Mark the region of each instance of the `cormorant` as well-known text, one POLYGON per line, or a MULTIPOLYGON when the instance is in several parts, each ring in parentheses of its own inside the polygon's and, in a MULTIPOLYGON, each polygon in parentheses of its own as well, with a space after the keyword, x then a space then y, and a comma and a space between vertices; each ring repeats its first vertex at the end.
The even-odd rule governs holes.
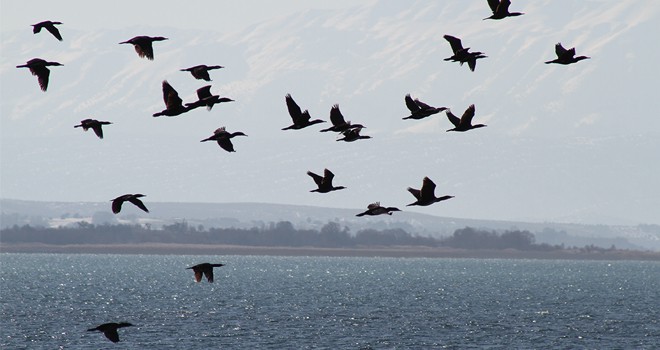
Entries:
POLYGON ((200 80, 211 81, 208 71, 211 70, 224 68, 224 66, 214 65, 216 66, 198 65, 196 66, 184 69, 179 70, 182 71, 188 71, 191 73, 193 77, 200 80))
POLYGON ((43 21, 36 24, 33 24, 33 33, 36 34, 40 32, 42 28, 44 28, 51 33, 54 37, 60 41, 64 40, 63 39, 59 31, 55 26, 56 25, 64 24, 62 22, 52 21, 43 21))
POLYGON ((360 135, 360 132, 363 127, 356 127, 346 130, 341 133, 344 136, 341 138, 339 138, 335 141, 339 141, 352 142, 361 139, 369 139, 372 137, 365 135, 360 135))
POLYGON ((490 17, 484 18, 484 20, 489 19, 499 20, 508 17, 519 16, 525 14, 518 12, 509 12, 509 7, 512 1, 508 0, 487 0, 488 3, 493 13, 490 17))
POLYGON ((197 90, 198 101, 193 102, 184 104, 189 108, 194 109, 202 106, 206 106, 207 110, 211 110, 214 104, 225 102, 231 102, 235 100, 225 97, 221 97, 218 95, 212 95, 210 91, 211 85, 208 85, 198 89, 197 90))
POLYGON ((361 217, 365 215, 374 216, 383 214, 392 215, 392 212, 397 211, 401 211, 401 210, 395 207, 382 207, 379 202, 374 202, 376 203, 372 203, 367 206, 367 210, 361 213, 357 214, 356 215, 356 216, 361 217))
POLYGON ((219 267, 226 266, 222 264, 200 263, 202 264, 199 264, 185 269, 193 269, 195 276, 195 281, 200 282, 203 275, 205 275, 209 283, 213 283, 214 279, 213 270, 214 267, 219 267))
POLYGON ((106 121, 101 121, 93 119, 85 119, 81 121, 79 125, 75 125, 74 128, 81 127, 82 127, 84 131, 86 131, 91 128, 100 139, 103 139, 103 134, 102 125, 108 125, 113 123, 106 121))
POLYGON ((155 41, 159 41, 168 40, 168 38, 162 37, 137 36, 129 40, 118 43, 121 44, 133 44, 136 52, 142 58, 146 57, 149 61, 154 59, 153 48, 152 43, 155 41))
POLYGON ((563 47, 560 42, 555 45, 555 51, 558 58, 550 61, 547 61, 544 63, 549 64, 554 63, 566 65, 578 62, 585 59, 591 58, 586 56, 581 56, 575 57, 575 47, 568 50, 563 47))
POLYGON ((139 198, 146 196, 142 194, 124 194, 112 200, 112 210, 114 214, 118 214, 121 210, 122 204, 126 201, 128 201, 136 206, 142 210, 148 213, 149 211, 143 203, 139 198))
POLYGON ((353 128, 366 128, 360 124, 353 124, 349 121, 345 121, 344 117, 339 109, 339 105, 336 104, 332 106, 330 113, 330 120, 333 125, 332 127, 320 130, 322 132, 332 131, 337 132, 343 132, 353 128))
POLYGON ((411 115, 402 119, 422 119, 445 110, 448 108, 444 107, 438 107, 438 108, 430 106, 416 99, 414 101, 408 93, 405 97, 405 102, 407 107, 410 111, 411 115))
POLYGON ((248 136, 242 132, 237 132, 231 133, 227 132, 224 126, 215 130, 213 135, 207 138, 200 141, 200 142, 211 141, 216 141, 220 147, 228 152, 235 152, 231 139, 236 136, 248 136))
POLYGON ((187 112, 193 108, 186 106, 181 105, 183 102, 176 91, 166 80, 162 82, 163 97, 166 107, 166 109, 160 112, 153 114, 153 117, 164 116, 176 116, 181 114, 187 112))
POLYGON ((301 109, 293 99, 289 93, 285 97, 288 111, 293 121, 292 125, 284 128, 281 130, 297 129, 301 129, 311 125, 319 123, 323 123, 325 121, 318 119, 312 120, 308 110, 301 111, 301 109))
POLYGON ((448 35, 444 35, 444 38, 449 42, 453 52, 453 56, 443 59, 446 61, 452 61, 459 62, 461 66, 463 63, 467 63, 471 71, 474 71, 476 67, 476 60, 480 58, 486 58, 485 54, 481 52, 469 52, 469 48, 463 48, 461 41, 461 39, 448 35))
POLYGON ((49 81, 49 77, 50 71, 46 66, 62 66, 62 64, 55 62, 49 62, 39 58, 33 58, 24 65, 19 65, 15 67, 20 68, 29 68, 32 75, 37 76, 38 80, 41 90, 45 92, 47 89, 49 81))
POLYGON ((455 127, 446 131, 458 131, 463 132, 471 129, 483 127, 487 125, 481 124, 472 125, 472 120, 474 116, 475 112, 475 108, 474 103, 467 108, 463 114, 460 119, 452 113, 450 109, 446 109, 446 113, 449 120, 455 127))
POLYGON ((440 197, 436 197, 434 192, 436 187, 435 183, 426 176, 423 180, 423 184, 420 190, 415 189, 410 187, 407 189, 417 200, 413 203, 406 205, 409 206, 427 206, 437 202, 443 201, 449 199, 454 198, 454 196, 447 195, 440 197))
POLYGON ((310 191, 310 192, 314 192, 325 193, 337 190, 345 189, 347 187, 341 186, 333 186, 332 182, 334 175, 330 170, 326 169, 324 171, 324 176, 317 175, 309 170, 306 174, 313 178, 314 182, 317 184, 318 188, 310 191))
POLYGON ((98 331, 102 332, 105 336, 107 338, 114 343, 119 342, 119 336, 117 330, 119 328, 133 326, 133 324, 125 322, 120 323, 105 323, 100 325, 95 328, 88 329, 87 331, 98 331))

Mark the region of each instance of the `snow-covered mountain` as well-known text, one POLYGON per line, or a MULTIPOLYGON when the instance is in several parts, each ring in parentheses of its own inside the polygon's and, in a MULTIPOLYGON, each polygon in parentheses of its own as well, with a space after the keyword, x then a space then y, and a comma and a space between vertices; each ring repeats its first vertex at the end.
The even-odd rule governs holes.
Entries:
POLYGON ((526 15, 501 21, 481 21, 488 15, 483 2, 368 2, 347 10, 311 10, 262 22, 233 33, 187 29, 183 26, 159 27, 144 25, 103 31, 67 29, 64 43, 33 35, 29 30, 2 32, 1 93, 1 197, 34 200, 85 202, 106 201, 124 193, 145 193, 152 202, 263 202, 340 208, 361 207, 379 199, 384 205, 403 206, 414 201, 406 187, 419 188, 424 175, 436 181, 438 194, 451 194, 457 198, 432 206, 410 210, 439 216, 480 219, 619 224, 659 223, 660 193, 660 124, 656 86, 660 75, 655 67, 660 51, 656 44, 660 4, 649 1, 615 3, 603 1, 559 2, 550 0, 514 3, 526 15), (163 109, 161 81, 167 79, 187 102, 195 98, 195 89, 207 84, 178 69, 204 63, 227 67, 212 72, 212 91, 237 101, 215 106, 211 112, 199 109, 175 118, 154 118, 150 115, 163 109), (315 118, 328 119, 330 107, 337 102, 347 119, 367 126, 363 133, 374 138, 352 143, 335 142, 335 136, 312 127, 298 131, 280 131, 291 123, 283 99, 287 92, 315 118), (466 133, 447 133, 450 124, 443 113, 421 121, 401 120, 408 112, 402 99, 408 93, 431 105, 450 107, 458 115, 471 104, 476 104, 475 122, 489 125, 466 133), (462 37, 464 45, 489 55, 478 62, 476 72, 441 59, 451 55, 444 33, 462 37), (34 57, 61 62, 65 66, 52 68, 48 92, 42 93, 29 71, 13 68, 34 57), (140 60, 130 46, 117 44, 136 35, 163 35, 170 40, 154 43, 155 61, 140 60), (198 142, 220 126, 249 135, 234 142, 237 153, 226 153, 214 144, 198 142), (309 193, 315 186, 305 171, 322 172, 325 167, 335 172, 335 183, 349 188, 328 194, 309 193), (554 58, 554 44, 559 42, 593 58, 570 66, 546 65, 542 62, 554 58), (112 121, 101 140, 72 126, 88 117, 112 121))

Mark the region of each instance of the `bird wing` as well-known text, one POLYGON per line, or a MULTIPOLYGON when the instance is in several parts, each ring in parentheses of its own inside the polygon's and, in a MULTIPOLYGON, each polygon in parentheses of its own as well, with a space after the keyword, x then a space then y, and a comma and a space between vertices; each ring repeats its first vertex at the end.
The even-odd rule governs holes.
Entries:
POLYGON ((423 184, 421 190, 420 189, 420 194, 422 198, 434 198, 434 193, 436 186, 434 182, 426 176, 423 180, 423 184))
POLYGON ((447 108, 446 113, 448 120, 456 127, 458 127, 460 124, 461 120, 448 109, 447 108))
POLYGON ((119 196, 121 197, 118 197, 112 201, 112 210, 114 214, 118 214, 121 210, 122 205, 125 199, 124 200, 123 196, 119 196))
POLYGON ((453 52, 456 53, 459 51, 463 50, 461 39, 448 35, 444 35, 443 37, 449 42, 453 52))
POLYGON ((419 105, 420 110, 423 110, 432 109, 433 107, 420 101, 417 99, 416 98, 414 102, 415 102, 418 107, 419 105))
POLYGON ((98 137, 102 139, 103 139, 103 132, 101 123, 97 122, 96 123, 92 123, 90 126, 98 137))
POLYGON ((48 25, 46 25, 45 28, 56 38, 60 41, 64 40, 63 39, 58 29, 52 24, 48 25))
POLYGON ((212 95, 210 91, 211 85, 206 85, 208 86, 205 86, 196 90, 197 94, 199 100, 201 100, 208 97, 211 97, 212 95))
POLYGON ((469 69, 472 71, 475 71, 476 67, 476 57, 474 56, 467 61, 469 69))
POLYGON ((233 145, 229 137, 225 136, 222 136, 217 139, 217 142, 220 147, 228 152, 235 152, 233 145))
POLYGON ((494 14, 497 11, 500 1, 498 0, 487 0, 488 4, 494 14))
POLYGON ((193 268, 194 273, 195 277, 195 281, 200 283, 203 275, 202 271, 196 268, 193 268))
POLYGON ((207 68, 208 67, 201 65, 203 66, 198 66, 194 68, 191 72, 193 76, 197 79, 202 79, 206 81, 211 81, 207 68))
POLYGON ((285 97, 286 102, 288 110, 289 113, 294 123, 295 124, 299 124, 302 119, 303 119, 302 115, 302 111, 300 107, 298 105, 293 99, 289 93, 285 97))
POLYGON ((558 58, 560 58, 566 54, 568 50, 565 49, 561 44, 562 43, 557 43, 555 46, 555 51, 558 58))
POLYGON ((415 198, 419 200, 421 195, 421 191, 420 190, 409 187, 407 189, 415 198))
POLYGON ((163 81, 162 85, 163 93, 163 98, 167 109, 173 109, 182 107, 183 100, 179 97, 178 93, 167 81, 163 81))
POLYGON ((308 171, 307 174, 308 175, 313 178, 314 182, 318 185, 316 186, 321 186, 323 183, 323 177, 310 171, 308 171))
POLYGON ((412 98, 409 93, 405 97, 405 103, 407 107, 410 111, 412 113, 419 111, 420 107, 412 98))
MULTIPOLYGON (((501 14, 505 14, 509 12, 509 6, 511 5, 511 1, 509 0, 501 0, 496 10, 496 12, 501 14)), ((491 1, 495 1, 493 0, 488 0, 491 1)))
POLYGON ((148 213, 149 211, 140 199, 136 198, 134 195, 127 200, 142 210, 148 213))
POLYGON ((379 202, 375 202, 370 204, 367 206, 367 209, 372 210, 377 208, 380 207, 380 203, 379 202))
POLYGON ((116 329, 108 329, 103 332, 106 337, 107 338, 114 343, 120 342, 119 341, 119 337, 118 333, 116 329))
POLYGON ((331 184, 334 177, 334 175, 330 170, 326 169, 325 168, 324 173, 323 182, 327 184, 331 184))
POLYGON ((38 66, 36 67, 31 67, 29 68, 32 74, 38 77, 38 82, 42 91, 46 91, 48 86, 50 70, 44 66, 38 66))
POLYGON ((152 42, 150 41, 142 41, 138 43, 134 43, 134 46, 135 50, 139 56, 143 58, 145 57, 150 60, 154 60, 152 42))
POLYGON ((208 281, 208 282, 213 283, 214 278, 213 273, 213 269, 211 268, 208 270, 204 271, 204 275, 205 275, 208 281))
POLYGON ((462 116, 460 120, 460 124, 464 126, 467 126, 471 125, 473 117, 474 117, 475 113, 475 108, 474 104, 471 104, 465 111, 462 116))
POLYGON ((344 117, 340 111, 339 106, 340 105, 336 104, 332 106, 330 113, 330 119, 333 125, 337 126, 340 125, 346 124, 345 118, 344 117))

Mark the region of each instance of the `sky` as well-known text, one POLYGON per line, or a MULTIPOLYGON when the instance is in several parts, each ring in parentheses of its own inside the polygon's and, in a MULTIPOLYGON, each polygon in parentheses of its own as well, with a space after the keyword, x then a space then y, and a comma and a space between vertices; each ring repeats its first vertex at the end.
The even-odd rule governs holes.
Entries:
POLYGON ((169 1, 117 2, 0 2, 2 40, 0 70, 0 198, 76 202, 103 202, 125 193, 145 193, 145 202, 262 202, 363 209, 371 201, 437 216, 484 219, 616 224, 660 223, 660 101, 656 98, 660 49, 656 43, 660 29, 660 3, 653 1, 514 1, 510 8, 526 15, 497 21, 483 21, 490 13, 485 1, 392 2, 388 1, 240 1, 197 1, 185 6, 169 1), (212 91, 237 100, 207 111, 200 109, 175 118, 154 118, 150 115, 163 109, 161 81, 167 79, 186 101, 194 99, 196 89, 206 84, 178 70, 201 63, 225 65, 224 69, 212 72, 212 91), (331 106, 338 103, 347 119, 367 126, 363 133, 374 138, 351 143, 335 142, 336 136, 318 132, 327 123, 296 131, 279 130, 291 123, 283 100, 287 92, 315 118, 327 120, 331 106), (475 122, 489 126, 464 133, 445 133, 450 127, 444 113, 419 121, 401 120, 408 114, 402 97, 408 93, 431 105, 449 107, 458 115, 472 103, 476 106, 475 122), (463 38, 464 45, 489 56, 478 61, 476 72, 442 59, 451 55, 444 33, 463 38), (61 62, 65 66, 52 68, 49 92, 41 93, 33 76, 15 66, 35 57, 61 62), (404 207, 415 200, 405 188, 418 188, 426 175, 437 183, 437 195, 451 194, 456 198, 428 207, 404 207), (155 61, 139 59, 132 48, 118 43, 138 35, 165 36, 171 39, 154 44, 155 61), (237 153, 228 154, 213 144, 199 142, 220 126, 249 135, 234 142, 237 153), (327 167, 335 173, 335 183, 348 189, 327 194, 309 193, 315 186, 306 171, 321 173, 327 167), (544 65, 553 57, 556 42, 592 58, 570 66, 544 65), (101 140, 72 126, 88 117, 112 121, 101 140), (46 19, 61 21, 62 43, 46 33, 32 35, 30 25, 46 19))

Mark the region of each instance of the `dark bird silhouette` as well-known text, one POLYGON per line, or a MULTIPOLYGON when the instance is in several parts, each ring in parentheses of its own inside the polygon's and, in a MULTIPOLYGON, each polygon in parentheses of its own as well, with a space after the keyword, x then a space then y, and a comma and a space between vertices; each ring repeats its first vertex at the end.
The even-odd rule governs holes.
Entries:
POLYGON ((235 100, 225 97, 221 97, 218 95, 213 95, 210 91, 211 85, 208 85, 201 88, 197 89, 198 100, 194 102, 184 104, 190 109, 194 109, 202 106, 206 106, 207 110, 211 111, 213 105, 224 102, 231 102, 235 100))
POLYGON ((336 104, 332 106, 330 113, 330 120, 333 125, 332 127, 320 130, 322 132, 332 131, 337 132, 343 132, 350 129, 355 128, 366 128, 360 124, 353 124, 349 121, 345 121, 344 117, 339 109, 339 105, 336 104))
POLYGON ((139 198, 146 196, 142 194, 124 194, 112 200, 112 210, 114 214, 118 214, 121 210, 122 204, 127 201, 133 204, 142 210, 148 213, 149 211, 143 203, 139 198))
POLYGON ((29 68, 32 75, 37 76, 38 80, 41 90, 45 92, 48 88, 50 70, 46 67, 51 66, 62 66, 62 64, 55 62, 51 62, 38 58, 33 58, 23 65, 15 66, 18 68, 29 68))
POLYGON ((63 23, 62 22, 52 21, 43 21, 32 25, 33 29, 33 33, 36 34, 40 32, 42 28, 44 28, 51 33, 54 37, 60 41, 64 40, 63 39, 59 31, 55 26, 55 25, 59 25, 63 23))
POLYGON ((357 214, 356 215, 356 216, 361 217, 366 215, 373 216, 385 214, 390 215, 392 215, 392 212, 397 211, 401 211, 401 210, 395 207, 382 207, 379 202, 374 202, 376 203, 372 203, 367 206, 367 210, 361 213, 357 214))
POLYGON ((297 129, 301 129, 306 127, 312 125, 319 123, 323 123, 325 121, 318 119, 312 120, 308 110, 302 111, 298 105, 293 99, 289 93, 285 97, 288 111, 293 121, 293 124, 289 126, 282 129, 282 130, 297 129))
POLYGON ((198 65, 196 66, 184 69, 179 70, 182 71, 187 71, 191 73, 193 77, 200 80, 211 81, 211 79, 208 71, 211 70, 224 68, 224 66, 214 65, 216 66, 198 65))
POLYGON ((102 125, 108 125, 113 123, 106 121, 101 121, 93 119, 85 119, 81 121, 79 125, 75 125, 74 128, 81 127, 82 127, 84 131, 86 131, 91 128, 97 136, 101 139, 103 139, 103 134, 102 125))
POLYGON ((412 115, 402 118, 405 119, 415 119, 419 120, 440 112, 446 110, 446 107, 433 107, 426 104, 416 99, 414 101, 408 93, 405 97, 405 102, 407 107, 410 111, 412 115))
POLYGON ((105 323, 98 326, 94 328, 89 329, 86 331, 99 331, 103 333, 105 337, 114 343, 119 342, 119 336, 117 330, 119 328, 133 326, 133 324, 125 322, 120 323, 105 323))
POLYGON ((318 187, 319 188, 309 191, 314 192, 325 193, 337 190, 345 189, 347 187, 341 186, 333 186, 332 182, 334 175, 330 170, 326 169, 324 171, 324 176, 320 176, 308 170, 307 175, 311 176, 318 187))
POLYGON ((226 266, 222 264, 200 263, 202 264, 199 264, 185 269, 192 269, 194 273, 196 282, 201 282, 202 276, 205 275, 209 283, 213 283, 214 279, 213 270, 214 267, 219 267, 226 266))
POLYGON ((423 184, 420 190, 415 189, 410 187, 409 186, 407 190, 416 198, 416 202, 406 205, 409 206, 427 206, 437 202, 443 201, 449 199, 454 198, 454 196, 446 195, 447 196, 437 197, 435 195, 435 190, 436 186, 434 182, 427 177, 423 178, 423 184))
POLYGON ((488 0, 489 7, 491 8, 493 14, 490 17, 484 18, 484 20, 489 19, 499 20, 508 17, 519 16, 525 14, 518 12, 509 12, 509 7, 511 4, 511 0, 488 0))
POLYGON ((555 51, 558 58, 550 61, 547 61, 544 63, 549 64, 553 63, 566 65, 578 62, 585 59, 591 58, 586 56, 581 56, 575 57, 575 47, 568 50, 563 47, 560 42, 555 45, 555 51))
POLYGON ((155 41, 159 41, 168 40, 168 38, 162 37, 137 36, 129 40, 118 43, 121 44, 130 44, 134 45, 135 50, 139 56, 139 57, 144 58, 146 57, 149 60, 153 60, 154 56, 152 43, 155 41))
POLYGON ((462 132, 481 127, 485 127, 487 125, 481 124, 472 125, 472 120, 474 116, 475 112, 475 108, 474 103, 467 108, 463 114, 460 119, 452 113, 450 109, 446 109, 446 113, 449 120, 455 127, 446 131, 457 131, 462 132))
POLYGON ((153 117, 164 116, 176 116, 181 114, 187 112, 193 108, 187 106, 183 106, 183 101, 179 96, 177 91, 165 80, 162 83, 163 98, 166 106, 166 109, 160 112, 153 114, 153 117))
POLYGON ((363 127, 356 127, 346 130, 341 133, 344 136, 341 138, 339 138, 335 141, 340 141, 351 142, 362 139, 369 139, 372 137, 365 135, 360 135, 360 132, 363 127))
POLYGON ((207 138, 200 141, 200 142, 211 141, 216 141, 220 147, 228 152, 235 152, 231 139, 236 136, 248 136, 242 132, 237 132, 231 133, 227 132, 224 126, 215 130, 213 135, 207 138))
POLYGON ((481 52, 469 52, 469 48, 463 48, 461 41, 461 39, 448 35, 444 35, 444 38, 449 42, 453 52, 453 56, 443 59, 446 61, 450 61, 459 62, 461 66, 463 63, 467 63, 471 71, 474 71, 476 67, 476 60, 482 58, 486 58, 485 54, 481 52))

